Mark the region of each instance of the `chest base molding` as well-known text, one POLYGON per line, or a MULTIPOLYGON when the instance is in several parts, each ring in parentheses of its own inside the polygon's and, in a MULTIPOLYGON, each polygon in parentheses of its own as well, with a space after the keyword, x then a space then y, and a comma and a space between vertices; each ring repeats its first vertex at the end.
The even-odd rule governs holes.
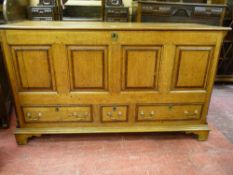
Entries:
POLYGON ((207 140, 210 129, 209 129, 207 124, 193 125, 179 125, 173 126, 169 125, 157 126, 141 126, 119 127, 85 127, 79 128, 81 127, 70 128, 72 127, 66 128, 17 128, 15 132, 15 134, 16 140, 19 145, 22 145, 27 144, 29 138, 34 137, 40 137, 41 135, 54 134, 79 134, 100 133, 133 133, 142 132, 146 133, 151 132, 183 132, 187 134, 194 134, 198 137, 196 138, 200 141, 204 141, 207 140))

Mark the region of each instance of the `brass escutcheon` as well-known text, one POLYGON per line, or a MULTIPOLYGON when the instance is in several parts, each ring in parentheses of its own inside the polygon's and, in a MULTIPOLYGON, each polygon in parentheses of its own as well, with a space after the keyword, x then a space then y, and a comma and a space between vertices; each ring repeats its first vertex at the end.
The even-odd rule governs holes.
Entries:
POLYGON ((111 34, 112 41, 117 41, 118 39, 118 34, 114 32, 111 34))

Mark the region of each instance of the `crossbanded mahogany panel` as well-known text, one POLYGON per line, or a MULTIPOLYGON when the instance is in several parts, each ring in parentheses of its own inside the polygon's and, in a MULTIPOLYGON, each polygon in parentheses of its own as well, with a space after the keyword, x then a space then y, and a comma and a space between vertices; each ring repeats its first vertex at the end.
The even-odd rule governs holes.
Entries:
POLYGON ((54 76, 53 63, 52 57, 50 51, 51 48, 48 46, 12 46, 12 51, 14 66, 16 73, 18 83, 18 87, 20 91, 37 91, 50 90, 54 90, 55 86, 54 76))
POLYGON ((123 63, 122 68, 123 66, 122 77, 122 90, 152 90, 157 88, 158 71, 159 67, 160 57, 160 53, 161 47, 145 46, 124 46, 123 49, 123 63))
POLYGON ((209 70, 212 60, 213 47, 203 46, 178 46, 180 47, 177 47, 173 76, 173 89, 205 89, 208 76, 209 70))
POLYGON ((107 47, 103 46, 70 46, 68 47, 69 59, 69 66, 71 85, 71 90, 106 90, 107 88, 107 67, 108 69, 107 62, 107 47))

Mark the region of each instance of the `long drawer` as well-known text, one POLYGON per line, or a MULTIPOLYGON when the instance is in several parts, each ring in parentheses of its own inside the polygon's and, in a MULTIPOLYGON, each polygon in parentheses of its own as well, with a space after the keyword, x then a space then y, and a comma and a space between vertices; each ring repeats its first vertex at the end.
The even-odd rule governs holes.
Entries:
POLYGON ((70 122, 68 121, 75 122, 91 122, 92 120, 92 111, 90 106, 76 106, 74 107, 23 107, 23 111, 25 122, 60 122, 65 121, 70 122))
POLYGON ((197 104, 187 105, 186 104, 184 105, 180 104, 182 105, 138 105, 137 108, 137 121, 147 121, 166 120, 177 120, 198 119, 201 117, 202 109, 202 105, 197 104))

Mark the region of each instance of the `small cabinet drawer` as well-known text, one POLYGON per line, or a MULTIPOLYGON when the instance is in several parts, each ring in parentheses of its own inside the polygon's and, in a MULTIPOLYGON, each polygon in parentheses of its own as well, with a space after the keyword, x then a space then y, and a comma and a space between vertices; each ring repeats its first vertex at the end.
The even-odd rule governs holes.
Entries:
POLYGON ((91 122, 92 120, 92 112, 91 107, 87 106, 88 107, 23 107, 23 111, 24 117, 26 122, 56 122, 67 121, 86 122, 91 122))
POLYGON ((142 8, 142 13, 145 14, 151 14, 161 16, 170 16, 172 12, 172 8, 171 6, 167 6, 151 5, 143 5, 142 8))
POLYGON ((200 118, 202 111, 202 105, 153 105, 143 106, 143 105, 137 107, 137 120, 140 121, 145 121, 164 120, 177 120, 192 119, 196 119, 200 118))
POLYGON ((195 7, 194 10, 194 16, 199 17, 220 17, 223 12, 223 8, 219 8, 205 7, 195 7))
POLYGON ((105 107, 101 107, 101 118, 103 122, 124 122, 128 120, 128 107, 126 106, 103 106, 105 107))

